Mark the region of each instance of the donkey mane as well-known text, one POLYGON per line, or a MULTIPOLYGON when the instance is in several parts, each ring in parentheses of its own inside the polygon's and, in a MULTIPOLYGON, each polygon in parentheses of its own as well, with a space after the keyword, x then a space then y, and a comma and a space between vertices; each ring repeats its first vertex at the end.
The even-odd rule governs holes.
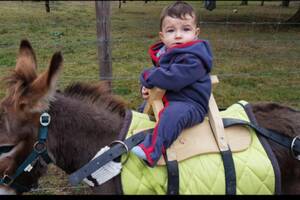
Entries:
POLYGON ((29 83, 36 78, 36 76, 35 74, 27 73, 19 72, 21 71, 12 70, 12 71, 9 76, 2 78, 2 81, 9 87, 13 86, 19 82, 22 84, 20 85, 28 85, 25 83, 29 83))
POLYGON ((2 83, 1 86, 6 86, 9 88, 15 87, 14 88, 14 90, 11 90, 14 92, 19 91, 13 95, 22 96, 26 91, 28 87, 30 82, 36 78, 36 74, 26 73, 24 73, 21 71, 12 70, 9 76, 3 77, 1 80, 2 83))
POLYGON ((64 95, 73 98, 83 101, 86 103, 90 103, 91 104, 104 106, 105 108, 114 113, 117 113, 122 116, 125 116, 126 108, 127 108, 127 104, 120 96, 112 94, 109 85, 107 81, 101 81, 100 83, 96 84, 92 84, 82 83, 80 82, 74 83, 65 88, 64 93, 64 95))

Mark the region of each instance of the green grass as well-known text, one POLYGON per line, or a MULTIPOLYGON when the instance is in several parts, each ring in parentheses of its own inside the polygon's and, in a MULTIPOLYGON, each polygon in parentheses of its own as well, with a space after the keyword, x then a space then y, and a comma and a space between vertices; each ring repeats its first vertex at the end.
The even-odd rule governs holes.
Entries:
MULTIPOLYGON (((217 102, 220 108, 224 108, 242 99, 250 102, 267 101, 279 102, 300 109, 300 33, 299 25, 296 27, 284 25, 253 24, 252 22, 283 22, 295 13, 299 2, 292 2, 289 8, 283 8, 279 6, 280 2, 265 2, 265 6, 261 7, 259 2, 250 1, 248 6, 239 6, 240 1, 231 1, 217 2, 217 9, 210 11, 204 9, 201 1, 194 1, 190 3, 197 9, 201 22, 201 38, 210 40, 215 58, 213 73, 219 76, 220 82, 213 90, 217 102), (249 24, 233 25, 206 23, 205 22, 245 22, 249 24), (238 9, 237 13, 233 13, 233 9, 238 9)), ((37 54, 39 71, 44 70, 48 65, 52 54, 56 51, 62 51, 64 56, 64 68, 59 80, 59 85, 61 89, 70 83, 76 81, 96 82, 99 78, 97 52, 95 11, 94 2, 66 1, 51 2, 51 12, 46 14, 43 0, 39 2, 25 1, 21 2, 7 1, 0 1, 0 78, 6 76, 15 65, 19 42, 23 38, 28 38, 37 54)), ((111 26, 112 40, 113 91, 122 96, 129 102, 130 108, 136 108, 141 101, 139 93, 139 73, 146 67, 152 66, 147 52, 150 45, 158 40, 159 17, 161 9, 170 2, 165 1, 150 2, 146 4, 142 1, 135 2, 129 1, 119 9, 117 1, 111 2, 112 6, 111 26)), ((57 180, 53 177, 51 181, 42 179, 42 181, 51 182, 55 185, 57 180)), ((76 190, 71 190, 61 193, 81 193, 76 190)), ((0 98, 4 96, 4 89, 0 89, 0 98)))
MULTIPOLYGON (((215 57, 213 73, 218 75, 221 82, 214 90, 217 101, 220 107, 226 107, 241 99, 253 102, 266 100, 280 102, 300 109, 299 70, 299 54, 300 50, 299 29, 284 25, 279 26, 269 25, 253 25, 252 22, 282 22, 296 12, 297 6, 293 4, 288 8, 279 7, 279 2, 266 2, 264 7, 259 6, 259 2, 250 2, 249 6, 240 6, 238 1, 217 2, 217 9, 211 12, 204 9, 201 1, 191 2, 199 14, 201 22, 201 38, 210 40, 215 57), (242 25, 208 24, 204 22, 225 22, 246 22, 251 24, 242 25), (231 11, 237 9, 237 14, 231 11)), ((39 69, 42 70, 47 67, 51 56, 54 52, 59 50, 63 52, 65 61, 63 73, 59 81, 59 87, 63 88, 71 82, 76 81, 87 81, 94 82, 99 79, 98 69, 95 13, 94 2, 51 2, 51 13, 45 13, 44 2, 25 2, 0 2, 0 27, 0 71, 1 77, 6 75, 9 69, 13 68, 19 43, 22 38, 30 39, 38 57, 39 69)), ((111 19, 112 41, 113 91, 128 100, 131 108, 136 108, 140 101, 138 92, 139 84, 138 79, 140 71, 152 64, 147 53, 148 47, 158 40, 158 25, 160 10, 170 2, 135 2, 127 1, 119 10, 117 2, 112 2, 112 15, 111 19)), ((0 98, 4 95, 4 90, 0 90, 0 98)))

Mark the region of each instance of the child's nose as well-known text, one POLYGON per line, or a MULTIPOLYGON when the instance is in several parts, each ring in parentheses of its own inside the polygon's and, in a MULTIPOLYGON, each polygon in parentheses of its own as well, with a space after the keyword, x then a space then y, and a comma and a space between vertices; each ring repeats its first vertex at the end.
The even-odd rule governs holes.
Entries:
POLYGON ((175 37, 177 38, 181 38, 182 35, 180 31, 177 31, 175 37))

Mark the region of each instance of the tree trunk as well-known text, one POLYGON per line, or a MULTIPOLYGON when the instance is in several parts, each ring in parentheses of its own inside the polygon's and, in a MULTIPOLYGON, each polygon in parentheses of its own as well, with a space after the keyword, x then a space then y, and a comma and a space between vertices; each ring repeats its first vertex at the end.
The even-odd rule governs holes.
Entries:
POLYGON ((242 0, 240 5, 248 5, 248 0, 242 0))
POLYGON ((285 22, 294 22, 299 23, 300 21, 300 5, 296 13, 285 22))
POLYGON ((204 5, 206 9, 208 9, 210 11, 214 10, 216 7, 216 0, 205 0, 205 5, 204 5))
POLYGON ((50 9, 49 0, 46 0, 45 2, 46 12, 50 12, 50 9))
POLYGON ((264 4, 264 0, 261 1, 261 6, 265 5, 264 4))
POLYGON ((282 2, 281 6, 286 7, 288 7, 290 2, 290 0, 282 0, 282 2))

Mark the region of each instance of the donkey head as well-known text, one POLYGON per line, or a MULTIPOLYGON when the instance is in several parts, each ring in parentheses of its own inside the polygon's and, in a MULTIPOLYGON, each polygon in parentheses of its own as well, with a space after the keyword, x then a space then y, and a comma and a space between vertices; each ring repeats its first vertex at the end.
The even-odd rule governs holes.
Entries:
MULTIPOLYGON (((54 100, 54 95, 56 88, 56 84, 59 72, 62 67, 63 58, 60 52, 55 53, 52 57, 48 69, 44 72, 38 75, 37 72, 37 63, 34 51, 28 40, 22 40, 20 45, 15 68, 10 75, 4 79, 6 86, 6 95, 0 103, 0 146, 10 145, 14 147, 8 152, 0 154, 0 179, 5 175, 12 176, 17 168, 31 152, 34 143, 37 139, 39 123, 39 117, 41 113, 49 108, 50 101, 54 100)), ((15 180, 24 185, 31 186, 41 175, 41 170, 34 169, 29 173, 24 173, 15 180)), ((8 191, 2 184, 0 191, 8 191)))

